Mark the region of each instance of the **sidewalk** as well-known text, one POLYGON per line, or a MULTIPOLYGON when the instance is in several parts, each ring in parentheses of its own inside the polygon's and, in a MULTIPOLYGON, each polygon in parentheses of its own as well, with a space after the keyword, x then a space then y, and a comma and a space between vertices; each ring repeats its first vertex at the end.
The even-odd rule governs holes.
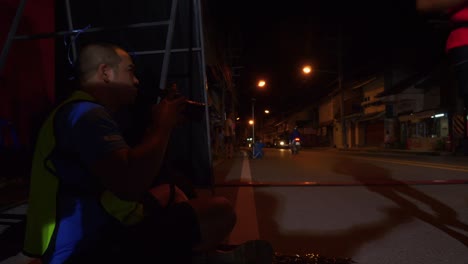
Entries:
POLYGON ((399 149, 395 148, 373 147, 358 147, 346 148, 324 147, 315 147, 303 146, 302 149, 305 150, 313 150, 336 151, 360 152, 377 153, 385 153, 408 154, 418 155, 437 156, 449 156, 466 157, 460 152, 455 153, 447 151, 443 151, 421 150, 417 150, 399 149))
POLYGON ((336 150, 343 151, 354 151, 371 152, 388 153, 409 154, 420 155, 441 156, 446 156, 455 155, 454 153, 446 151, 441 151, 423 150, 419 150, 397 149, 392 148, 374 147, 355 147, 353 148, 349 148, 345 149, 343 148, 339 148, 336 150))
POLYGON ((26 180, 20 179, 19 180, 5 181, 0 181, 0 212, 1 212, 15 206, 26 202, 29 194, 29 184, 26 180))

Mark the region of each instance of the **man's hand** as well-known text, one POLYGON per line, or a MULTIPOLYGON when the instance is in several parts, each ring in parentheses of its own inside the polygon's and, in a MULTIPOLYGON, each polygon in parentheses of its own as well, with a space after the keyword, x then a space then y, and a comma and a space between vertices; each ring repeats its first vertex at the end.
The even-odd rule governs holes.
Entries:
POLYGON ((156 128, 163 128, 172 129, 179 121, 184 110, 186 106, 186 98, 179 94, 173 93, 169 93, 159 104, 152 106, 152 115, 153 123, 156 128))
MULTIPOLYGON (((168 205, 170 197, 170 185, 168 184, 163 184, 152 188, 150 192, 158 201, 162 207, 166 207, 168 205)), ((172 202, 177 203, 187 201, 188 199, 187 197, 182 190, 181 190, 176 186, 175 185, 174 201, 172 202)))

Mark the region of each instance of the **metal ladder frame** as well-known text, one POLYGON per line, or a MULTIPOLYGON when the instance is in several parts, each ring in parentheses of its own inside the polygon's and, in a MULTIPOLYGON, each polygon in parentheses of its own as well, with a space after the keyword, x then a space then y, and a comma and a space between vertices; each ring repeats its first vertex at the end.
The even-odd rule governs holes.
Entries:
POLYGON ((80 33, 86 33, 103 31, 111 29, 145 28, 150 27, 155 27, 167 25, 168 29, 166 37, 165 50, 160 50, 138 51, 132 53, 136 55, 164 54, 162 65, 161 75, 159 83, 159 89, 165 89, 166 85, 171 53, 190 52, 197 52, 200 65, 198 74, 202 77, 203 99, 205 104, 205 114, 207 137, 207 143, 209 166, 211 182, 211 186, 214 186, 211 146, 209 117, 207 91, 207 81, 205 65, 205 60, 202 24, 201 5, 200 0, 189 0, 193 11, 193 19, 191 22, 195 24, 196 36, 199 38, 195 40, 198 46, 192 48, 192 40, 189 48, 181 49, 172 49, 172 44, 177 10, 178 4, 178 0, 172 0, 170 15, 169 20, 158 21, 154 22, 129 24, 125 26, 111 28, 99 27, 90 28, 85 31, 74 29, 72 21, 71 10, 69 0, 65 0, 67 17, 68 31, 62 31, 29 35, 15 35, 17 31, 20 20, 26 4, 26 0, 21 0, 15 16, 7 36, 5 44, 0 55, 0 72, 4 68, 10 48, 14 40, 23 40, 47 38, 69 35, 71 35, 72 50, 73 60, 75 61, 77 57, 77 53, 74 41, 74 37, 80 33))
MULTIPOLYGON (((62 31, 29 35, 21 35, 17 36, 15 35, 27 0, 21 0, 8 35, 0 57, 0 70, 2 70, 6 62, 7 56, 13 41, 14 40, 21 40, 36 39, 56 37, 60 36, 71 35, 73 56, 73 60, 76 60, 77 54, 75 44, 73 40, 74 36, 79 33, 86 33, 104 31, 112 28, 107 27, 98 27, 90 28, 83 32, 80 30, 74 30, 71 14, 71 8, 68 0, 65 0, 67 17, 68 31, 62 31)), ((170 16, 169 20, 154 22, 130 24, 125 26, 113 28, 113 29, 138 28, 160 26, 168 25, 168 31, 166 37, 166 45, 164 50, 152 50, 148 51, 134 52, 135 55, 143 55, 164 53, 162 72, 160 83, 160 88, 163 89, 167 78, 168 67, 170 58, 170 53, 175 52, 185 52, 190 50, 186 49, 172 50, 171 48, 173 36, 177 6, 177 0, 172 0, 170 16)), ((191 49, 195 51, 200 49, 191 49)))

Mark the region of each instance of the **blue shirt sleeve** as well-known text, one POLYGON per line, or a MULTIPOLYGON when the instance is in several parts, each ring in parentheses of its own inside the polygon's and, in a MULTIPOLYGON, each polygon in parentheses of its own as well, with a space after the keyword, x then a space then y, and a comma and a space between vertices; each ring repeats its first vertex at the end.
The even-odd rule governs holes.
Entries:
POLYGON ((97 104, 89 102, 82 102, 75 105, 69 115, 67 121, 70 125, 71 147, 79 156, 86 166, 90 166, 97 160, 101 158, 106 154, 122 148, 128 148, 128 146, 122 135, 120 129, 107 110, 103 107, 97 104))

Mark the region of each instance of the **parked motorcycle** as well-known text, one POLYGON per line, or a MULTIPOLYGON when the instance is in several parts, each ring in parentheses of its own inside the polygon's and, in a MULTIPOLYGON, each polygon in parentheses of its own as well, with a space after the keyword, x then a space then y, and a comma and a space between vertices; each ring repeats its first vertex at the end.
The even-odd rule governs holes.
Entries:
POLYGON ((301 147, 301 141, 299 137, 295 137, 297 138, 294 138, 290 144, 291 149, 291 153, 294 154, 298 154, 301 147))

